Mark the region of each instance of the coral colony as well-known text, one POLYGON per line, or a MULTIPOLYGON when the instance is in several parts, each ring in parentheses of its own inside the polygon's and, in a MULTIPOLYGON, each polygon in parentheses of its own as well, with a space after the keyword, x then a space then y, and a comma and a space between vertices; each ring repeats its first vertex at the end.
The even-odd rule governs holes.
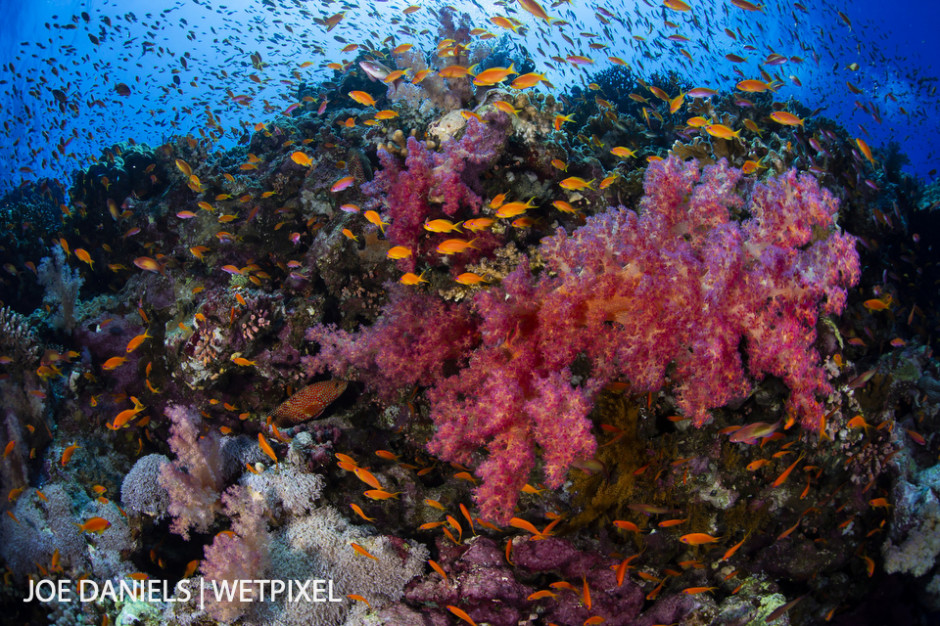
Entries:
POLYGON ((934 357, 937 263, 924 235, 937 226, 937 190, 891 166, 891 149, 871 149, 837 124, 746 80, 734 93, 714 93, 659 74, 644 81, 622 66, 586 74, 594 88, 553 95, 515 47, 472 45, 469 19, 443 10, 438 55, 407 48, 365 51, 326 82, 292 94, 293 105, 245 132, 242 146, 216 151, 207 137, 175 136, 160 146, 117 144, 76 174, 68 190, 51 181, 24 186, 5 198, 0 353, 3 601, 12 624, 440 625, 597 624, 890 623, 905 589, 917 589, 923 611, 940 606, 937 438, 940 374, 934 357))

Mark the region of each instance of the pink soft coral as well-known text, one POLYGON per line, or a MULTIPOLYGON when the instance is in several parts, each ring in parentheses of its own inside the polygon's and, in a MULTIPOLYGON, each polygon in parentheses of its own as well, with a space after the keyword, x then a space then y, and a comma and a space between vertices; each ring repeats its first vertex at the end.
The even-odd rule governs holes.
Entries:
POLYGON ((227 597, 224 590, 238 587, 239 581, 245 581, 263 579, 270 561, 269 552, 270 540, 264 515, 263 499, 244 487, 237 485, 228 489, 222 497, 226 515, 232 519, 232 532, 218 533, 211 544, 207 545, 204 550, 205 557, 200 566, 205 578, 204 584, 210 587, 214 592, 205 594, 210 597, 206 610, 214 619, 225 622, 233 621, 247 610, 251 603, 258 600, 255 596, 257 592, 253 590, 251 599, 243 602, 236 591, 236 599, 227 597))
POLYGON ((220 449, 220 438, 217 432, 212 431, 204 437, 200 435, 201 419, 195 411, 178 405, 170 405, 165 412, 172 422, 169 441, 170 448, 176 455, 176 459, 161 466, 158 482, 167 492, 169 499, 168 511, 173 518, 170 529, 188 541, 190 529, 194 528, 199 532, 207 532, 221 508, 220 494, 224 484, 224 469, 220 449))
MULTIPOLYGON (((400 269, 412 272, 419 260, 436 260, 440 257, 434 250, 438 243, 451 235, 429 237, 423 226, 426 221, 444 217, 461 220, 478 214, 483 202, 475 190, 479 188, 481 175, 491 167, 500 156, 509 125, 508 116, 500 111, 485 115, 485 122, 470 118, 462 138, 445 140, 439 151, 430 150, 425 143, 411 137, 406 141, 407 153, 403 168, 397 156, 383 149, 377 151, 382 168, 372 181, 363 185, 362 190, 374 199, 367 206, 381 211, 390 224, 386 232, 389 243, 412 249, 413 255, 399 261, 400 269)), ((481 233, 475 246, 477 255, 497 247, 496 238, 486 233, 481 233)))
MULTIPOLYGON (((445 321, 450 333, 421 332, 421 356, 413 357, 421 374, 403 375, 400 383, 427 385, 432 417, 438 429, 428 448, 444 460, 469 463, 481 447, 489 453, 476 472, 484 481, 475 494, 483 516, 505 523, 535 463, 537 446, 541 451, 546 485, 559 487, 571 462, 593 455, 596 447, 588 416, 595 393, 610 381, 627 379, 635 392, 658 391, 669 382, 680 410, 699 427, 709 420, 709 411, 747 394, 751 379, 770 374, 781 378, 791 391, 788 408, 809 429, 817 428, 823 411, 817 396, 831 391, 814 348, 817 315, 842 312, 846 287, 858 281, 860 268, 852 237, 834 231, 837 202, 809 176, 790 173, 740 192, 742 173, 722 163, 704 168, 672 158, 649 166, 639 213, 620 207, 594 217, 570 236, 560 229, 539 248, 547 267, 535 278, 525 261, 496 287, 481 291, 473 300, 473 318, 462 322, 447 317, 431 296, 396 297, 377 326, 381 331, 331 337, 329 329, 316 329, 309 335, 327 346, 316 365, 348 373, 350 366, 374 374, 381 359, 395 364, 414 353, 414 344, 403 340, 402 329, 426 329, 445 321), (577 383, 569 369, 581 357, 589 368, 577 383), (454 353, 452 340, 468 341, 467 357, 454 353), (445 377, 444 360, 462 367, 454 374, 445 377)), ((378 382, 364 379, 388 396, 389 376, 378 376, 378 382)))

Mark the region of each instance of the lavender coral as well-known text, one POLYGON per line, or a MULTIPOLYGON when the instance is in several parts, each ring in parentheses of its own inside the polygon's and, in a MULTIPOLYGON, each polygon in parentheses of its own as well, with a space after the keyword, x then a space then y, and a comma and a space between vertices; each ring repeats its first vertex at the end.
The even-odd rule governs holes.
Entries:
MULTIPOLYGON (((237 485, 232 487, 222 496, 225 512, 233 521, 231 533, 219 533, 210 545, 206 546, 201 568, 210 584, 220 587, 226 583, 233 584, 237 581, 262 578, 269 564, 269 538, 264 513, 263 500, 261 496, 244 487, 237 485)), ((244 602, 240 599, 211 601, 206 611, 217 620, 228 622, 240 616, 256 598, 244 602)))
POLYGON ((220 436, 214 431, 200 439, 199 428, 202 422, 196 413, 178 405, 167 407, 166 412, 172 423, 169 445, 178 457, 173 463, 164 463, 160 468, 159 483, 167 492, 169 499, 168 512, 174 518, 170 529, 188 540, 190 528, 205 533, 222 507, 219 499, 224 483, 224 466, 220 451, 220 436))
MULTIPOLYGON (((498 286, 479 293, 472 302, 475 324, 466 331, 479 338, 459 372, 442 377, 443 364, 424 364, 420 370, 434 379, 429 385, 430 415, 438 429, 428 448, 444 460, 470 464, 481 447, 489 454, 476 471, 484 479, 475 496, 484 516, 506 522, 541 449, 546 485, 559 488, 571 463, 593 455, 596 445, 588 418, 594 395, 608 382, 626 379, 636 393, 662 389, 669 381, 678 408, 699 427, 709 420, 709 410, 746 395, 751 381, 769 374, 781 378, 791 391, 787 409, 809 429, 817 428, 823 413, 818 397, 831 391, 814 348, 817 315, 840 313, 845 305, 845 288, 858 282, 860 268, 852 237, 834 230, 837 201, 811 177, 793 172, 742 191, 742 173, 723 162, 700 171, 698 164, 672 158, 649 166, 639 213, 620 207, 594 217, 570 236, 561 229, 539 247, 546 269, 535 277, 525 261, 498 286), (580 358, 589 365, 588 375, 576 383, 570 369, 580 358)), ((404 358, 409 347, 398 341, 380 343, 403 328, 434 324, 437 314, 426 307, 407 320, 396 312, 406 305, 396 300, 378 324, 383 331, 329 339, 330 329, 317 329, 308 335, 326 344, 327 364, 335 371, 375 371, 361 363, 370 354, 376 363, 404 358)), ((441 345, 422 344, 422 355, 453 355, 441 345)), ((401 383, 429 383, 412 375, 401 383)))

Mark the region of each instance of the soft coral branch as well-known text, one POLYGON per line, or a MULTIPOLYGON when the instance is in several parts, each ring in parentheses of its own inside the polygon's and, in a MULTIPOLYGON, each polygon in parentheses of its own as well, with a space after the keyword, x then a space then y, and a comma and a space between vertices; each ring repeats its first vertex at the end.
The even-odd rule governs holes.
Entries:
POLYGON ((220 450, 220 436, 213 431, 201 438, 199 431, 202 421, 195 412, 182 406, 172 405, 165 410, 172 423, 169 444, 176 457, 173 462, 163 464, 160 470, 159 483, 166 490, 169 497, 168 511, 174 517, 170 530, 189 540, 189 530, 193 528, 200 532, 206 532, 221 509, 220 497, 224 482, 224 468, 220 450))
POLYGON ((378 365, 412 358, 421 374, 401 375, 400 383, 425 385, 437 431, 428 448, 444 460, 470 463, 481 447, 489 453, 476 472, 484 481, 475 494, 483 516, 506 522, 541 449, 546 484, 559 487, 570 464, 593 454, 596 446, 587 417, 595 393, 610 381, 627 379, 635 392, 659 391, 669 381, 679 409, 699 427, 710 419, 710 410, 746 395, 752 381, 768 374, 781 378, 791 391, 788 408, 807 428, 816 428, 823 413, 818 397, 831 391, 813 346, 818 315, 842 312, 846 287, 858 282, 859 266, 853 238, 835 231, 836 200, 811 177, 793 172, 764 183, 743 183, 741 172, 722 163, 704 168, 672 158, 649 166, 639 213, 620 207, 594 217, 570 235, 561 230, 543 241, 539 252, 547 267, 536 277, 525 260, 497 286, 478 292, 472 303, 472 318, 464 323, 449 319, 447 332, 430 335, 424 330, 417 355, 414 342, 403 340, 416 328, 443 318, 431 295, 397 296, 375 327, 355 334, 337 334, 317 328, 308 335, 324 344, 318 364, 347 374, 351 365, 382 383, 370 382, 387 397, 396 380, 381 372, 401 370, 378 365), (582 357, 589 365, 588 373, 577 386, 568 368, 582 357), (444 360, 463 367, 447 376, 444 360), (451 340, 467 341, 458 354, 451 340))
MULTIPOLYGON (((413 271, 419 259, 427 255, 435 256, 436 239, 427 239, 423 226, 426 221, 445 215, 449 217, 477 215, 483 202, 477 192, 481 176, 498 158, 507 135, 508 118, 504 112, 488 113, 484 122, 471 118, 461 139, 447 139, 438 151, 430 150, 425 143, 411 137, 406 141, 407 154, 403 168, 395 155, 381 148, 377 153, 382 167, 373 180, 361 186, 364 192, 375 199, 371 206, 384 211, 390 224, 387 230, 388 241, 395 245, 408 247, 414 253, 399 262, 403 270, 413 271)), ((496 246, 492 238, 484 234, 476 247, 481 251, 496 246)))

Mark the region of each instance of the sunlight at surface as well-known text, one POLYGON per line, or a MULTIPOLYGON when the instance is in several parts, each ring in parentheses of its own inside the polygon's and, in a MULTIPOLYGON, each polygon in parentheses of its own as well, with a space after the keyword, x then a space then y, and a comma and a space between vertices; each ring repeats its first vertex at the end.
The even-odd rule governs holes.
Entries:
MULTIPOLYGON (((333 78, 325 63, 354 61, 361 50, 340 52, 346 44, 359 43, 381 50, 406 41, 432 53, 439 38, 440 23, 430 2, 414 13, 404 14, 408 2, 378 2, 362 5, 281 0, 184 1, 170 2, 45 2, 14 5, 8 9, 0 29, 5 139, 0 140, 0 161, 5 162, 2 190, 44 175, 66 179, 104 149, 127 139, 158 146, 174 135, 199 134, 212 114, 227 132, 215 145, 230 148, 253 124, 270 121, 296 100, 298 87, 333 78), (331 32, 316 22, 341 12, 345 16, 331 32), (121 82, 131 88, 129 96, 120 96, 114 89, 121 82), (263 65, 254 69, 250 56, 259 53, 263 65), (57 88, 66 101, 52 95, 57 88)), ((691 85, 731 91, 738 79, 759 77, 761 67, 784 81, 776 99, 796 98, 803 104, 839 121, 874 147, 896 139, 912 159, 911 171, 924 175, 935 158, 936 68, 921 65, 937 59, 935 39, 922 28, 907 35, 908 12, 892 3, 892 17, 871 19, 858 2, 842 9, 852 24, 848 26, 834 8, 814 3, 766 2, 764 12, 743 12, 724 0, 691 3, 692 12, 673 12, 650 0, 588 4, 562 3, 544 7, 550 16, 569 23, 546 25, 514 4, 464 3, 475 26, 487 29, 523 50, 560 91, 574 85, 587 85, 591 73, 612 65, 608 57, 622 58, 647 81, 656 74, 675 71, 691 85), (525 27, 516 35, 487 21, 496 14, 518 18, 525 27), (779 67, 760 65, 772 51, 791 59, 779 67), (573 54, 587 56, 594 63, 578 66, 559 60, 573 54), (739 64, 726 61, 725 54, 736 54, 748 60, 739 64), (850 92, 849 82, 862 93, 850 92)), ((922 15, 940 12, 940 7, 910 7, 922 15)), ((474 45, 490 46, 503 40, 478 41, 474 45)))

